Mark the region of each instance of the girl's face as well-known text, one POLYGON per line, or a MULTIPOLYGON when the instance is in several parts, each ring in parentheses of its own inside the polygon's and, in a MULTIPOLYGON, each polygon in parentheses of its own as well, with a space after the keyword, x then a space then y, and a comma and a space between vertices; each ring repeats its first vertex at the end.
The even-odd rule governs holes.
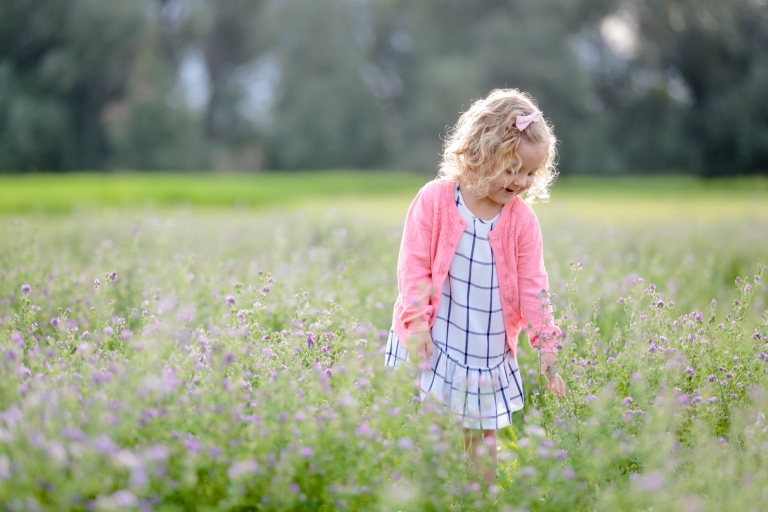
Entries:
POLYGON ((522 138, 517 149, 517 155, 521 164, 519 169, 515 174, 514 169, 506 169, 502 174, 491 181, 486 199, 492 202, 502 206, 510 202, 516 196, 528 189, 533 185, 536 173, 544 164, 547 154, 547 149, 545 144, 530 142, 522 138))

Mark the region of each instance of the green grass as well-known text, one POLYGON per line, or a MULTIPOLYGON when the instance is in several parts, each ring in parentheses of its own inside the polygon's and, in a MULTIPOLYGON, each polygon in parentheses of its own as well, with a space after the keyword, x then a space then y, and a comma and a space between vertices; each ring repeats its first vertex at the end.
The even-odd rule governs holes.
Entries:
MULTIPOLYGON (((191 206, 264 208, 324 205, 333 198, 343 210, 366 211, 369 205, 376 212, 393 209, 381 203, 396 204, 393 214, 399 216, 420 186, 430 179, 432 175, 398 172, 364 171, 292 172, 248 174, 158 173, 96 173, 0 175, 0 213, 43 212, 64 212, 105 207, 163 207, 185 205, 191 206)), ((687 177, 653 177, 609 178, 565 177, 558 180, 552 190, 552 205, 560 204, 585 216, 602 217, 618 215, 636 218, 660 218, 671 215, 768 215, 768 179, 758 178, 723 180, 704 180, 687 177), (721 208, 712 207, 714 200, 721 208)))
POLYGON ((396 268, 404 212, 425 176, 335 172, 328 174, 192 175, 85 175, 0 177, 0 200, 9 222, 0 222, 0 439, 0 500, 11 510, 135 510, 137 502, 161 510, 403 510, 573 511, 758 510, 766 509, 768 427, 767 290, 758 272, 768 253, 765 180, 706 182, 681 179, 563 179, 553 187, 551 203, 538 205, 556 321, 568 334, 559 356, 568 398, 555 401, 537 375, 538 357, 522 338, 519 356, 526 407, 513 415, 513 426, 498 433, 500 446, 496 489, 473 488, 462 458, 462 433, 437 402, 413 403, 412 373, 384 368, 382 352, 397 291, 396 268), (10 209, 9 197, 31 210, 10 209))
POLYGON ((404 173, 330 171, 326 172, 306 172, 222 175, 196 173, 186 174, 164 173, 143 174, 133 173, 95 173, 12 175, 0 176, 0 212, 8 213, 33 211, 62 212, 95 207, 153 206, 158 207, 182 205, 224 207, 236 206, 258 208, 288 205, 336 196, 369 196, 396 195, 404 192, 411 194, 429 179, 422 176, 404 173))

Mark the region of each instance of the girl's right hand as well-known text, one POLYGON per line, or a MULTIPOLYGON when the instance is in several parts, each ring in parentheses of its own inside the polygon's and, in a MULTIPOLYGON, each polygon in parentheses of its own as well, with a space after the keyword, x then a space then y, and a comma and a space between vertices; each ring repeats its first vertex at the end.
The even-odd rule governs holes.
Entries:
POLYGON ((431 334, 429 331, 413 332, 409 336, 407 346, 410 357, 413 362, 418 361, 420 365, 427 365, 427 359, 432 357, 434 352, 431 334))

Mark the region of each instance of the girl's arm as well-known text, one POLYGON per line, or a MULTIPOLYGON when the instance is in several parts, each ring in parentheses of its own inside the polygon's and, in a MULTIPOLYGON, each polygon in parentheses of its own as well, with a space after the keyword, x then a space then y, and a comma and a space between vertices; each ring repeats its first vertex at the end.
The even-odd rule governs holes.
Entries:
MULTIPOLYGON (((423 187, 419 192, 409 208, 406 218, 399 254, 397 272, 398 288, 403 309, 398 320, 409 334, 417 332, 430 331, 429 323, 433 307, 430 300, 432 289, 432 258, 433 204, 423 187)), ((399 340, 405 344, 407 340, 399 340)))
POLYGON ((554 320, 547 293, 549 285, 543 259, 543 245, 540 227, 534 212, 527 210, 530 216, 528 224, 518 236, 518 285, 523 325, 528 335, 529 342, 531 346, 544 352, 556 353, 557 339, 561 333, 559 328, 554 325, 554 320))

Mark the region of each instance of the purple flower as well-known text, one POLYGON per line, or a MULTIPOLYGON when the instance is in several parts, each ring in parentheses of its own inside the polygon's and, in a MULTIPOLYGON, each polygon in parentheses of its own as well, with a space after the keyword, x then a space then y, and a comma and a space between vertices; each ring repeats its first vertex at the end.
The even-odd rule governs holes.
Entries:
POLYGON ((760 333, 756 332, 752 335, 752 339, 754 339, 758 340, 762 337, 760 333))
POLYGON ((738 397, 739 396, 733 393, 729 396, 733 399, 737 399, 738 397))
POLYGON ((334 340, 335 338, 335 334, 332 332, 327 332, 326 331, 325 336, 326 341, 330 342, 334 340))
POLYGON ((144 457, 148 460, 152 462, 158 462, 166 460, 170 457, 170 453, 169 449, 162 445, 153 445, 144 450, 144 457))
POLYGON ((27 379, 32 376, 32 370, 23 365, 19 365, 18 372, 19 370, 19 379, 22 380, 27 379))
POLYGON ((101 284, 99 279, 95 279, 94 282, 94 286, 97 287, 101 284))
POLYGON ((243 475, 248 474, 253 474, 257 472, 259 468, 258 463, 252 459, 246 459, 246 460, 232 464, 227 471, 227 476, 231 479, 236 479, 243 475))
POLYGON ((128 484, 132 488, 140 488, 145 486, 149 483, 149 479, 145 465, 142 462, 132 469, 128 484))
POLYGON ((696 373, 695 372, 691 367, 687 367, 686 370, 687 373, 692 377, 694 377, 696 373))
POLYGON ((111 438, 107 435, 101 433, 92 443, 93 447, 98 451, 104 454, 108 455, 118 451, 118 447, 111 438))
POLYGON ((586 395, 584 399, 587 404, 594 402, 596 399, 597 401, 597 397, 593 395, 586 395))
POLYGON ((695 320, 700 323, 704 322, 703 321, 703 314, 699 312, 696 312, 694 315, 695 320))
POLYGON ((89 331, 84 331, 81 335, 81 339, 83 340, 87 340, 90 336, 90 335, 89 331))
POLYGON ((61 434, 65 437, 71 440, 80 441, 86 441, 86 435, 78 428, 69 426, 62 429, 61 434))
POLYGON ((739 362, 739 358, 738 356, 734 356, 732 360, 735 363, 739 362))
POLYGON ((303 458, 307 459, 311 459, 314 455, 314 450, 310 447, 302 447, 299 451, 299 455, 303 458))
POLYGON ((116 281, 117 277, 117 276, 116 272, 111 272, 108 276, 109 280, 113 282, 116 281))
POLYGON ((401 437, 403 438, 398 439, 397 445, 401 450, 408 451, 415 449, 416 447, 410 438, 406 437, 401 437))
POLYGON ((656 306, 660 308, 664 307, 665 304, 663 300, 659 300, 656 305, 656 306))
POLYGON ((709 397, 708 400, 709 403, 711 404, 716 402, 717 401, 717 397, 709 397))
POLYGON ((633 401, 632 397, 627 396, 623 401, 623 405, 630 405, 633 401))
POLYGON ((715 375, 711 374, 713 375, 709 375, 708 378, 709 382, 714 382, 716 379, 715 375))
POLYGON ((57 317, 55 317, 50 320, 50 324, 52 327, 56 327, 59 325, 60 319, 57 317))
POLYGON ((733 377, 733 373, 732 372, 728 372, 724 375, 728 378, 729 378, 733 377))
POLYGON ((651 343, 649 347, 649 351, 652 352, 656 352, 654 351, 658 350, 658 346, 655 343, 651 343))
POLYGON ((20 349, 22 349, 26 347, 26 343, 23 338, 22 334, 17 331, 13 331, 11 335, 11 341, 13 341, 16 346, 20 349))
POLYGON ((329 346, 327 345, 325 345, 321 348, 321 352, 325 353, 328 352, 329 348, 329 346))
POLYGON ((235 299, 233 296, 229 295, 225 298, 226 303, 230 305, 234 305, 235 303, 235 299))
POLYGON ((691 400, 691 404, 695 404, 701 401, 701 397, 700 396, 696 396, 691 400))
POLYGON ((108 503, 113 506, 119 508, 130 508, 138 506, 138 500, 134 494, 130 491, 126 490, 120 490, 112 494, 108 503))
POLYGON ((308 348, 311 348, 315 343, 315 341, 312 335, 312 333, 309 333, 306 339, 306 344, 308 348))
POLYGON ((189 452, 193 453, 197 453, 201 452, 203 448, 201 443, 197 439, 193 437, 189 437, 183 442, 184 446, 189 452))
POLYGON ((641 476, 641 485, 644 490, 649 491, 655 491, 660 489, 663 485, 664 481, 664 477, 659 471, 653 471, 641 476))
POLYGON ((21 288, 21 292, 24 294, 28 294, 31 293, 31 289, 30 285, 26 284, 23 284, 21 288))

